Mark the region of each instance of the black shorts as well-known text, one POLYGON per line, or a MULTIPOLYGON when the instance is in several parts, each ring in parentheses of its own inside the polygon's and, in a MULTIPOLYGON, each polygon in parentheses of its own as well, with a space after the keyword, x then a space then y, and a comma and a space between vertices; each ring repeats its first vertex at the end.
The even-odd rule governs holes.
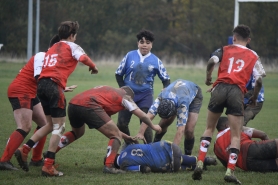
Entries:
POLYGON ((68 116, 70 123, 73 128, 79 128, 83 126, 85 124, 87 124, 90 129, 97 129, 104 125, 107 122, 101 118, 102 116, 98 114, 102 114, 104 110, 93 109, 86 107, 75 105, 70 103, 68 107, 68 116))
POLYGON ((38 97, 37 96, 34 98, 30 98, 32 99, 28 98, 24 97, 25 98, 17 97, 9 97, 9 100, 12 106, 13 110, 13 111, 18 109, 25 108, 32 110, 33 110, 33 107, 39 103, 40 103, 40 101, 38 97))
POLYGON ((202 105, 203 98, 202 91, 200 87, 198 87, 198 91, 195 97, 189 106, 189 112, 198 113, 199 113, 202 105))
POLYGON ((253 120, 257 114, 261 111, 263 104, 263 102, 257 102, 257 105, 255 106, 245 106, 244 113, 244 121, 245 125, 251 120, 253 120))
POLYGON ((277 152, 277 148, 275 140, 267 140, 265 141, 257 141, 253 143, 249 146, 247 155, 246 160, 246 164, 247 170, 251 171, 262 172, 274 171, 278 171, 277 164, 276 165, 277 152))
POLYGON ((211 112, 218 113, 222 113, 226 106, 226 110, 225 114, 228 115, 228 114, 236 116, 243 116, 244 105, 243 98, 243 94, 240 88, 236 85, 232 84, 220 83, 221 84, 216 85, 214 89, 212 90, 211 95, 210 101, 208 107, 208 108, 211 112))
POLYGON ((37 90, 37 94, 41 102, 45 115, 51 115, 52 118, 65 117, 66 115, 66 101, 63 88, 49 78, 43 78, 39 80, 37 90))

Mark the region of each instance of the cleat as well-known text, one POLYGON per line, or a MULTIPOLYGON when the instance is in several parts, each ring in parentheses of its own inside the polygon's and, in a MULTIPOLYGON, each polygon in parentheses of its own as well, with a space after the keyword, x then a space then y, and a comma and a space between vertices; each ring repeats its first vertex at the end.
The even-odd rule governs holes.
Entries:
POLYGON ((5 161, 7 162, 0 162, 0 170, 18 170, 18 168, 14 167, 12 163, 9 161, 5 161))
POLYGON ((143 173, 150 173, 151 172, 151 168, 148 166, 140 166, 140 171, 143 173))
POLYGON ((29 161, 29 166, 34 166, 38 167, 39 166, 43 166, 44 164, 44 160, 42 159, 38 161, 34 161, 31 159, 30 163, 29 161))
POLYGON ((41 175, 47 177, 59 177, 64 175, 63 172, 57 171, 53 165, 50 167, 43 166, 42 169, 41 175))
POLYGON ((202 179, 203 167, 203 162, 202 161, 198 161, 195 169, 194 170, 193 174, 192 175, 192 179, 195 180, 201 180, 202 179))
POLYGON ((116 174, 121 174, 126 173, 126 172, 120 169, 114 168, 115 167, 110 167, 110 168, 106 166, 104 166, 103 171, 103 173, 116 174))
POLYGON ((241 182, 235 177, 233 173, 234 173, 233 170, 229 169, 228 167, 225 175, 224 180, 227 182, 238 184, 241 184, 241 182))
POLYGON ((241 183, 234 175, 225 175, 224 180, 227 182, 238 184, 242 184, 241 183))
POLYGON ((24 154, 23 152, 23 148, 18 148, 15 152, 14 154, 18 162, 20 167, 25 171, 27 172, 29 171, 29 167, 27 161, 28 155, 24 154))
POLYGON ((213 165, 213 166, 217 165, 217 161, 216 158, 210 157, 206 157, 204 163, 204 165, 203 170, 207 170, 207 166, 209 166, 213 165))

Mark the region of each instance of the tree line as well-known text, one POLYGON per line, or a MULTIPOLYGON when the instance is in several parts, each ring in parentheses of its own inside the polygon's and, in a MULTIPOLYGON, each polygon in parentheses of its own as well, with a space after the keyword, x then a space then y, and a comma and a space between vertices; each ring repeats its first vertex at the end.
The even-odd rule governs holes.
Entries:
MULTIPOLYGON (((118 0, 82 0, 78 1, 70 0, 40 0, 40 28, 39 45, 40 51, 46 51, 50 40, 54 34, 56 34, 60 23, 66 20, 79 21, 80 27, 76 41, 85 51, 89 55, 93 57, 108 56, 122 57, 129 51, 137 48, 136 34, 142 29, 147 29, 152 31, 155 35, 155 40, 153 45, 152 52, 161 58, 166 58, 169 63, 175 58, 179 63, 187 63, 189 58, 202 58, 207 59, 210 53, 220 47, 228 44, 228 37, 232 35, 232 31, 234 24, 234 0, 118 0)), ((272 59, 277 58, 278 54, 278 15, 276 12, 278 8, 278 3, 256 3, 240 3, 239 24, 245 24, 251 27, 252 32, 250 45, 261 57, 272 59)), ((0 52, 14 56, 26 56, 27 46, 28 1, 10 0, 0 0, 0 43, 4 44, 0 52)), ((33 0, 33 38, 35 38, 36 8, 36 1, 33 0)))

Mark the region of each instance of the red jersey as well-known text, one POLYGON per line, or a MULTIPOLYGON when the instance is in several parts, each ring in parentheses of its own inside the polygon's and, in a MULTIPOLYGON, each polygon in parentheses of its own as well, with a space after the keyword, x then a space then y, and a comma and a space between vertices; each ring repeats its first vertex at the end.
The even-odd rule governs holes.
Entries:
POLYGON ((34 77, 40 74, 44 58, 45 53, 44 52, 40 52, 35 55, 31 57, 31 58, 22 69, 21 69, 16 77, 11 83, 8 88, 8 97, 24 97, 26 96, 30 98, 34 98, 36 97, 37 89, 37 82, 35 78, 34 77))
POLYGON ((76 105, 90 108, 94 109, 98 109, 101 108, 110 116, 120 111, 121 110, 126 109, 130 111, 132 111, 138 108, 137 106, 132 99, 127 97, 126 94, 125 90, 120 88, 115 88, 107 86, 97 86, 97 87, 90 89, 79 94, 72 98, 69 103, 72 104, 76 105))
POLYGON ((72 42, 62 41, 60 41, 52 46, 46 53, 44 62, 41 74, 39 79, 44 78, 50 78, 54 81, 59 85, 65 89, 68 77, 73 72, 77 65, 80 56, 84 55, 85 53, 82 48, 78 45, 72 42))
POLYGON ((215 87, 218 83, 222 83, 235 84, 239 86, 242 91, 242 92, 246 93, 247 92, 246 87, 246 85, 252 73, 255 64, 259 58, 257 54, 253 51, 245 47, 238 45, 230 45, 223 47, 223 54, 222 59, 219 66, 218 73, 218 77, 216 81, 214 82, 213 87, 215 87))
MULTIPOLYGON (((224 161, 228 163, 229 157, 229 150, 231 142, 230 129, 231 128, 228 128, 224 130, 219 132, 217 135, 217 137, 216 141, 214 145, 214 152, 217 157, 224 161)), ((252 138, 243 132, 241 132, 240 151, 240 152, 238 155, 236 166, 244 170, 247 170, 246 163, 247 152, 250 145, 250 143, 251 145, 254 141, 250 139, 252 138)))

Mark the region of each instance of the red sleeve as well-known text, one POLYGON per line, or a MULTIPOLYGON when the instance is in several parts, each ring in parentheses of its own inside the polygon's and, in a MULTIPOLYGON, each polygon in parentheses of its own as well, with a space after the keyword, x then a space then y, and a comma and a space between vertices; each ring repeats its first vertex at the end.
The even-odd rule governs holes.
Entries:
POLYGON ((96 66, 92 60, 86 55, 81 55, 79 59, 79 61, 88 66, 92 68, 94 68, 96 66))

